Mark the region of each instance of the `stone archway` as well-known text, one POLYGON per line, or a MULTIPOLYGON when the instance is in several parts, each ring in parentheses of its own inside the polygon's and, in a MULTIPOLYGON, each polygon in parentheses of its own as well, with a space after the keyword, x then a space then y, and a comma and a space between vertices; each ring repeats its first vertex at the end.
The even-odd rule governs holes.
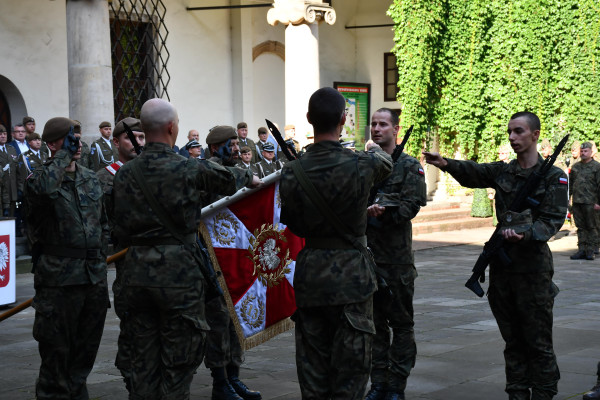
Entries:
POLYGON ((0 74, 0 121, 7 129, 7 131, 11 132, 11 126, 16 123, 20 123, 23 117, 27 115, 27 109, 23 97, 18 89, 11 80, 0 74))
POLYGON ((257 57, 265 53, 272 53, 280 57, 285 63, 285 46, 282 42, 268 40, 261 43, 253 47, 252 51, 253 61, 255 61, 257 57))

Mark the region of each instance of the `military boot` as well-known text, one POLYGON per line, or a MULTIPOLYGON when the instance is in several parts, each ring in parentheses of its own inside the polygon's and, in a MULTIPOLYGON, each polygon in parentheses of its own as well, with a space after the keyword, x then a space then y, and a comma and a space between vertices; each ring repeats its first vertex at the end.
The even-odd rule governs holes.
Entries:
POLYGON ((592 250, 586 250, 586 252, 585 256, 586 260, 594 260, 595 258, 594 251, 592 250))
POLYGON ((367 394, 364 400, 383 400, 386 398, 387 390, 386 385, 379 383, 372 383, 371 388, 367 394))
POLYGON ((586 392, 583 396, 583 400, 595 400, 600 399, 600 384, 596 384, 590 391, 586 392))
POLYGON ((509 396, 509 400, 530 400, 531 398, 531 394, 528 388, 524 390, 512 390, 508 392, 509 396))
POLYGON ((239 396, 231 385, 226 377, 225 372, 225 368, 211 368, 211 373, 213 380, 212 400, 243 400, 243 398, 239 396))
POLYGON ((574 254, 570 256, 570 259, 575 260, 582 259, 586 259, 586 253, 584 250, 580 250, 574 254))
POLYGON ((385 398, 385 400, 405 400, 405 397, 404 392, 397 392, 393 391, 395 392, 388 392, 385 398))
POLYGON ((253 391, 248 388, 239 378, 239 367, 235 366, 227 366, 227 372, 229 384, 230 384, 238 395, 245 400, 261 400, 262 398, 261 393, 257 391, 253 391))

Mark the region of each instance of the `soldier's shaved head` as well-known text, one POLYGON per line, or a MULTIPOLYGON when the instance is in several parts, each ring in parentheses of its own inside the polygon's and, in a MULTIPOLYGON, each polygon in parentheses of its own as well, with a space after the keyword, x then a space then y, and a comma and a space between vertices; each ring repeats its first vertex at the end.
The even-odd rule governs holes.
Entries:
POLYGON ((314 92, 311 96, 309 100, 307 117, 309 121, 313 126, 315 135, 325 133, 329 133, 337 128, 344 117, 345 119, 345 99, 338 91, 330 87, 324 87, 314 92))
POLYGON ((178 115, 176 110, 172 104, 162 99, 154 98, 145 102, 141 109, 140 118, 143 129, 147 136, 150 136, 156 133, 163 132, 170 123, 178 123, 178 115))
POLYGON ((539 117, 535 114, 531 112, 523 111, 524 112, 519 112, 514 114, 510 117, 510 121, 519 118, 523 118, 527 121, 527 125, 528 125, 531 131, 538 131, 541 129, 541 125, 539 117))

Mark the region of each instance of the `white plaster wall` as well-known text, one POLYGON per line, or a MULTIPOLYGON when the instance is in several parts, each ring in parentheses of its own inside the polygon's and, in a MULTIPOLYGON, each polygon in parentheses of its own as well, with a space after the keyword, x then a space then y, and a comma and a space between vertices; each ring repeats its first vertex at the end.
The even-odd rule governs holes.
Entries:
MULTIPOLYGON (((16 86, 24 100, 27 113, 35 118, 37 124, 36 131, 41 133, 46 120, 56 116, 65 116, 69 115, 66 25, 66 1, 14 0, 0 0, 0 52, 2 59, 0 66, 0 74, 7 78, 16 86)), ((23 115, 13 115, 13 123, 20 123, 23 115)))
POLYGON ((277 55, 270 53, 265 53, 255 59, 253 64, 254 70, 254 114, 252 123, 249 123, 249 135, 258 139, 257 131, 259 127, 266 127, 265 118, 278 125, 283 135, 283 128, 285 124, 285 72, 283 60, 277 55))
POLYGON ((178 110, 180 131, 177 142, 180 147, 187 142, 187 133, 191 128, 200 131, 200 140, 204 144, 209 129, 216 125, 234 125, 233 117, 232 76, 230 10, 187 11, 185 6, 202 6, 202 1, 164 0, 167 11, 165 21, 169 34, 166 45, 170 53, 170 57, 167 68, 171 76, 168 91, 171 101, 178 110))

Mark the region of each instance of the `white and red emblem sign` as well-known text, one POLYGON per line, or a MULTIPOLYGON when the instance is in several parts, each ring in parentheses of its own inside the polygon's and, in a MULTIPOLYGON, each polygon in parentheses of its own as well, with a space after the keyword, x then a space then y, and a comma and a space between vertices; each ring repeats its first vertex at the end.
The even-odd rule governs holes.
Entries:
POLYGON ((203 221, 212 246, 212 255, 218 262, 218 267, 222 272, 231 306, 235 313, 232 317, 245 348, 249 348, 261 343, 281 332, 288 329, 291 325, 288 319, 296 309, 293 282, 295 262, 298 253, 304 245, 304 241, 291 233, 280 221, 279 183, 277 181, 262 189, 221 207, 216 207, 206 214, 203 209, 203 221))

